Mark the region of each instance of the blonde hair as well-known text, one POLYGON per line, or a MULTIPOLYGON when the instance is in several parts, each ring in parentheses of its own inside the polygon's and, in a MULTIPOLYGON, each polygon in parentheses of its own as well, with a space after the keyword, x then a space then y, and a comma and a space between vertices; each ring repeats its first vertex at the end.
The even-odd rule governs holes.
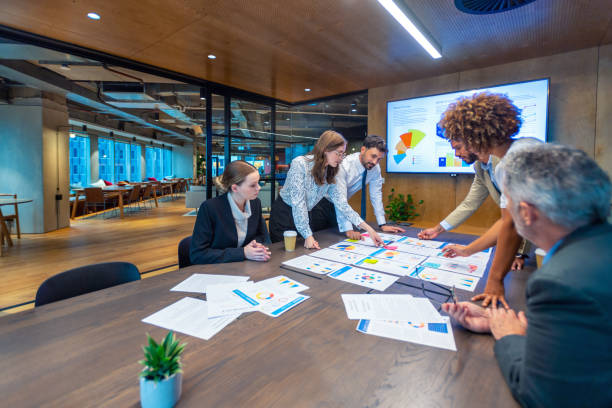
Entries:
POLYGON ((222 175, 215 178, 214 182, 218 190, 225 193, 230 190, 232 185, 239 185, 244 182, 247 176, 252 173, 258 171, 253 165, 241 160, 237 160, 229 163, 222 175))
POLYGON ((339 133, 331 130, 327 130, 322 133, 310 154, 313 156, 314 165, 311 173, 317 185, 332 184, 335 182, 335 178, 340 166, 334 167, 325 164, 325 153, 333 151, 339 147, 347 144, 346 139, 339 133))

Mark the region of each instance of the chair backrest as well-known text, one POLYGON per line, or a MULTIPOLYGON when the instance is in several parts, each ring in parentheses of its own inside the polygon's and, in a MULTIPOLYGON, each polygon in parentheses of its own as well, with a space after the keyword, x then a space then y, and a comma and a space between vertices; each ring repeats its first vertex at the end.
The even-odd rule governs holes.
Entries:
POLYGON ((44 281, 38 289, 35 300, 35 306, 39 306, 61 300, 137 280, 141 278, 138 268, 133 264, 125 262, 110 262, 106 263, 94 264, 72 269, 53 276, 44 281))
POLYGON ((104 195, 101 187, 93 187, 91 188, 86 188, 84 189, 85 193, 85 201, 91 203, 103 203, 104 201, 104 195))
POLYGON ((179 268, 183 268, 192 265, 190 258, 190 248, 192 236, 184 237, 180 242, 178 246, 178 256, 179 268))
POLYGON ((133 185, 133 187, 130 193, 129 197, 128 202, 138 201, 140 194, 140 189, 141 189, 140 185, 136 184, 138 185, 133 185))
POLYGON ((151 196, 152 188, 153 187, 149 184, 145 186, 145 187, 142 194, 143 200, 149 199, 151 196))

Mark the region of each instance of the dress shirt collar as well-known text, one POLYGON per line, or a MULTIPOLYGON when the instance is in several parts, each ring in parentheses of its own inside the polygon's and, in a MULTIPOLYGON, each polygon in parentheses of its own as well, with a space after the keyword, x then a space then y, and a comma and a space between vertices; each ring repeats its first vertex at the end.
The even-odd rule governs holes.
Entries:
POLYGON ((229 202, 233 217, 235 220, 242 221, 248 219, 251 215, 250 201, 246 200, 245 206, 245 210, 244 212, 240 210, 232 196, 232 192, 228 192, 227 196, 229 202))

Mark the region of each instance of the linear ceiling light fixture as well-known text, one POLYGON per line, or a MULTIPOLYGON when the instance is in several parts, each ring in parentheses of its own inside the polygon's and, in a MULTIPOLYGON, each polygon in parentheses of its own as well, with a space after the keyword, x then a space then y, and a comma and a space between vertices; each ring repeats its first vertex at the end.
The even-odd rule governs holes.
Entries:
POLYGON ((86 15, 91 19, 96 20, 100 20, 100 15, 94 12, 90 12, 86 15))
POLYGON ((409 33, 431 56, 432 58, 437 59, 442 57, 441 53, 435 45, 430 42, 423 33, 419 30, 415 24, 397 5, 393 0, 377 0, 409 33))

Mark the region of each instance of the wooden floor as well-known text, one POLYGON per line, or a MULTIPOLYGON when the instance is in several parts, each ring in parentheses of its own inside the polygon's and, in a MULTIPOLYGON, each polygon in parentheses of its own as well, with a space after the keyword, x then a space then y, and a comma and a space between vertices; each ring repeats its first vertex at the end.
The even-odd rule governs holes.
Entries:
MULTIPOLYGON (((189 211, 184 206, 184 198, 174 201, 160 202, 160 206, 145 214, 141 213, 121 219, 117 217, 106 219, 100 217, 77 220, 73 220, 70 227, 44 234, 24 234, 21 239, 14 239, 14 247, 9 248, 4 256, 0 258, 0 272, 2 280, 0 291, 0 310, 0 314, 16 312, 33 307, 31 303, 18 307, 11 307, 33 301, 39 285, 47 278, 63 271, 76 267, 94 263, 113 261, 126 261, 135 264, 143 274, 143 278, 175 270, 178 262, 177 249, 180 240, 191 234, 195 217, 182 215, 189 211)), ((485 230, 481 228, 465 226, 458 228, 456 232, 480 235, 485 230)), ((415 227, 427 227, 432 226, 415 223, 415 227)))
MULTIPOLYGON (((0 309, 32 301, 40 284, 49 277, 71 268, 94 263, 113 261, 127 261, 136 265, 144 277, 155 274, 147 271, 167 272, 178 268, 177 246, 180 240, 192 233, 195 216, 182 216, 190 210, 184 207, 184 197, 174 201, 160 201, 159 208, 154 208, 147 213, 140 212, 122 219, 118 217, 106 219, 99 217, 71 221, 71 227, 44 234, 23 234, 21 239, 13 238, 14 246, 7 249, 5 256, 0 257, 0 271, 2 282, 0 289, 0 309)), ((13 312, 21 309, 6 310, 13 312)))

